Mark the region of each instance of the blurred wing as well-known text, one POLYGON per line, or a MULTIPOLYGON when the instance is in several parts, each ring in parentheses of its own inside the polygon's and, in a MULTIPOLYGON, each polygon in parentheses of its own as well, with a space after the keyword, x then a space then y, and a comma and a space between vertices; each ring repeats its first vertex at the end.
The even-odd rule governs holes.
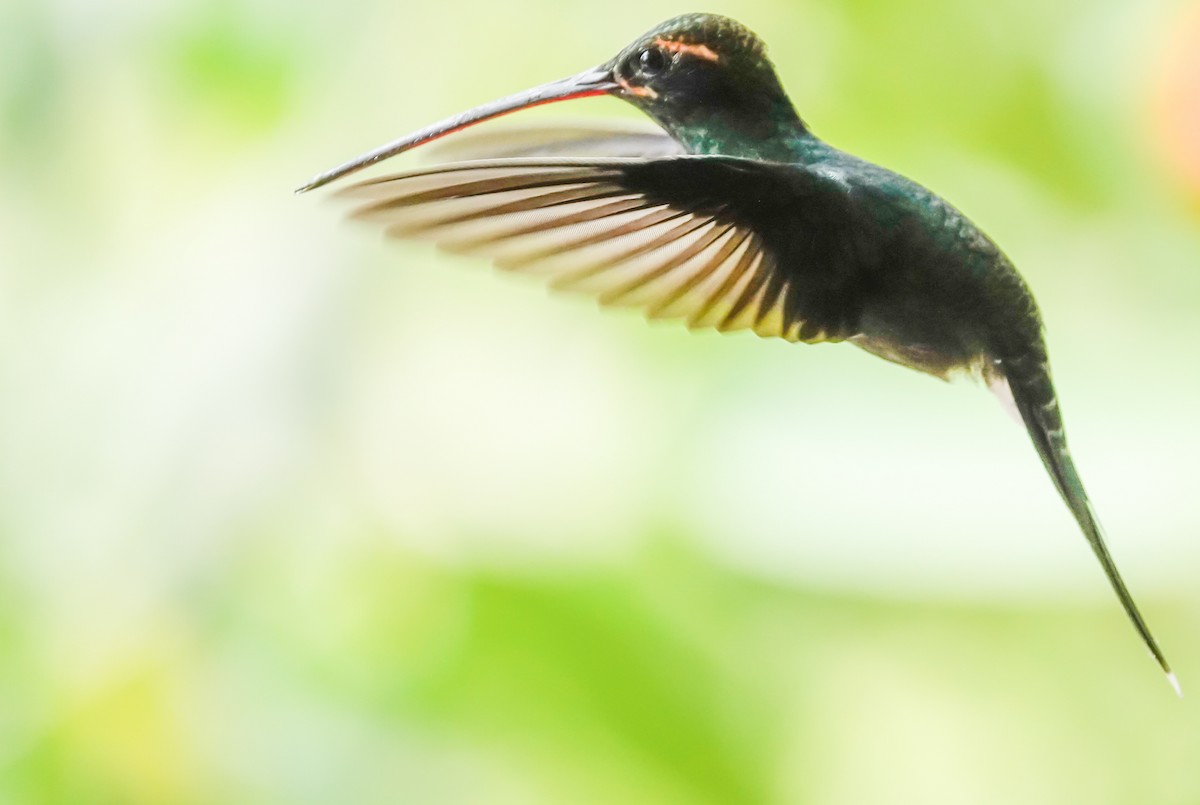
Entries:
POLYGON ((362 202, 352 216, 383 225, 391 237, 428 239, 452 251, 489 256, 502 269, 545 276, 553 288, 588 293, 604 304, 640 308, 651 318, 681 319, 690 327, 710 327, 722 331, 750 329, 761 336, 810 341, 824 340, 824 333, 807 327, 797 315, 789 281, 758 231, 736 214, 734 202, 700 195, 676 199, 681 191, 714 185, 710 177, 689 174, 672 186, 671 175, 710 171, 719 164, 746 162, 713 157, 684 157, 658 160, 509 160, 455 164, 376 179, 347 188, 340 195, 362 202), (649 179, 657 189, 639 187, 649 179))
POLYGON ((654 157, 684 154, 683 148, 661 130, 642 126, 559 125, 551 127, 509 126, 466 130, 448 138, 431 143, 422 150, 428 161, 441 163, 485 159, 541 157, 654 157))

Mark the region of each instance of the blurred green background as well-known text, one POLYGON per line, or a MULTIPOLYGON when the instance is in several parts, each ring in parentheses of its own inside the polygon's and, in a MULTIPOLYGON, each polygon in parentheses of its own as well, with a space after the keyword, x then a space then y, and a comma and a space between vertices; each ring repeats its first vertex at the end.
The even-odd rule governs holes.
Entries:
MULTIPOLYGON (((758 0, 702 9, 651 0, 566 5, 540 0, 487 4, 251 0, 5 0, 0 22, 0 803, 1200 803, 1200 612, 1197 475, 1200 314, 1200 6, 1163 0, 1017 0, 1002 6, 946 0, 758 0), (343 223, 338 205, 290 192, 315 172, 454 111, 599 63, 659 20, 693 9, 734 15, 763 35, 801 113, 820 136, 932 186, 967 212, 1006 249, 1039 295, 1075 454, 1127 578, 1192 698, 1178 701, 1145 655, 1022 432, 979 387, 941 384, 842 346, 809 347, 685 331, 545 294, 537 285, 343 223)), ((595 99, 529 112, 522 120, 637 117, 617 100, 595 99)))

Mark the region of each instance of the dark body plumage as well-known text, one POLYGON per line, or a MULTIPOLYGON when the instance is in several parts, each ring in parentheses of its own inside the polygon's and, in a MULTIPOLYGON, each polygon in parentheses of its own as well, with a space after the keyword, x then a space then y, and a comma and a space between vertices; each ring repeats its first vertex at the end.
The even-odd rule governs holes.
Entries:
POLYGON ((549 130, 543 133, 476 139, 474 156, 491 156, 388 176, 354 185, 342 193, 362 202, 355 215, 384 224, 393 236, 429 238, 448 248, 487 255, 503 268, 546 275, 554 287, 591 293, 606 304, 638 307, 651 317, 684 319, 688 326, 752 330, 760 335, 810 343, 847 341, 880 357, 944 379, 961 372, 981 378, 1017 410, 1051 478, 1085 534, 1139 635, 1165 672, 1171 671, 1114 566, 1066 445, 1036 304, 1027 286, 1001 251, 952 205, 911 180, 834 148, 814 136, 793 109, 758 38, 735 21, 712 15, 689 15, 664 22, 600 67, 438 123, 315 178, 303 191, 481 120, 552 100, 608 93, 625 99, 649 115, 666 133, 549 130))
POLYGON ((908 179, 828 147, 810 149, 805 162, 785 164, 716 158, 649 162, 623 167, 623 184, 653 199, 689 207, 758 232, 778 265, 764 291, 767 300, 781 298, 787 330, 796 325, 797 340, 810 342, 848 340, 885 358, 943 377, 958 369, 983 369, 987 356, 1016 357, 1041 336, 1031 294, 1000 251, 954 208, 908 179))

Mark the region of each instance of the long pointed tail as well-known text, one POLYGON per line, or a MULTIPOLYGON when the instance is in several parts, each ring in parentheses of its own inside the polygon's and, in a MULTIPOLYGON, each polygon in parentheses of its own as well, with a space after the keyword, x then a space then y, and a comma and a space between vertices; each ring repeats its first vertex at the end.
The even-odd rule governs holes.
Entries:
POLYGON ((1018 411, 1037 450, 1057 489, 1074 516, 1091 546, 1122 606, 1150 653, 1157 662, 1178 694, 1182 695, 1178 682, 1157 642, 1139 611, 1120 574, 1105 542, 1103 530, 1088 498, 1067 447, 1061 414, 1047 365, 1043 360, 1028 359, 1002 362, 1002 368, 1018 411))

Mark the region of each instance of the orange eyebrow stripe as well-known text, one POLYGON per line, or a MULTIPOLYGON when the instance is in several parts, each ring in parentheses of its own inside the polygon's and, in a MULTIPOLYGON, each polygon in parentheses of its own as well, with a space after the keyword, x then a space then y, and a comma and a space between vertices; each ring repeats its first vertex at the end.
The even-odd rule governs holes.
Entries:
POLYGON ((654 90, 648 87, 642 86, 633 86, 627 81, 621 78, 617 78, 617 83, 627 92, 632 95, 640 97, 645 97, 650 99, 654 99, 658 97, 658 93, 654 90))
POLYGON ((674 40, 660 38, 655 39, 655 44, 662 49, 674 53, 681 53, 712 62, 720 62, 720 56, 706 45, 700 44, 691 44, 674 40))

